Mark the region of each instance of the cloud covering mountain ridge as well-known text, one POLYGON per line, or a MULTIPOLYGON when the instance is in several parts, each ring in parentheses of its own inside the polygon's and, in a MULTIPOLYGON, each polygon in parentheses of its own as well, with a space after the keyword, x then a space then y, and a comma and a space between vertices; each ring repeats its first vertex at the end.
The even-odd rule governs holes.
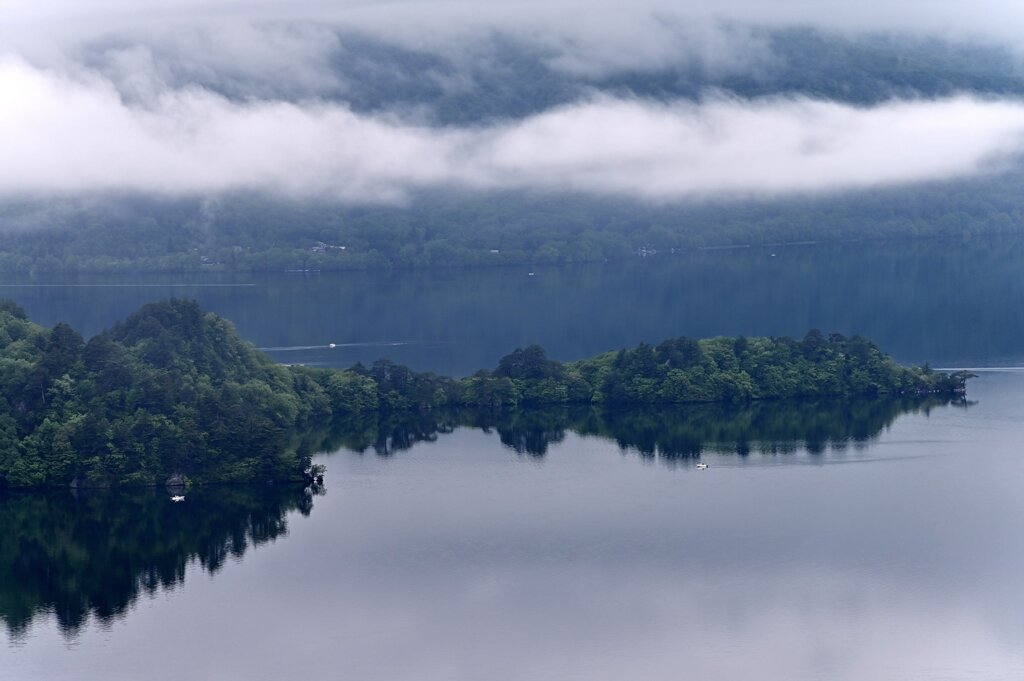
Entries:
POLYGON ((8 2, 0 29, 6 45, 0 66, 0 192, 7 196, 120 192, 194 196, 252 190, 290 197, 326 197, 352 203, 399 201, 420 190, 579 192, 665 202, 712 196, 757 196, 839 191, 965 177, 997 171, 1017 158, 1024 130, 1024 81, 1007 55, 1017 48, 1007 28, 1024 21, 1024 14, 1005 3, 990 3, 1002 20, 944 5, 916 14, 907 6, 872 12, 871 3, 756 3, 728 0, 709 9, 701 3, 581 4, 574 0, 498 2, 269 2, 157 0, 142 7, 117 0, 8 2), (862 95, 834 98, 852 84, 808 72, 801 49, 779 52, 776 28, 803 24, 849 36, 864 31, 903 31, 906 35, 985 40, 1002 48, 967 55, 982 66, 960 74, 954 47, 939 50, 953 76, 929 80, 933 96, 921 96, 901 73, 920 74, 930 52, 901 52, 898 42, 843 54, 893 82, 890 96, 869 79, 861 88, 883 92, 864 103, 862 95), (452 102, 485 111, 447 117, 439 113, 452 102))

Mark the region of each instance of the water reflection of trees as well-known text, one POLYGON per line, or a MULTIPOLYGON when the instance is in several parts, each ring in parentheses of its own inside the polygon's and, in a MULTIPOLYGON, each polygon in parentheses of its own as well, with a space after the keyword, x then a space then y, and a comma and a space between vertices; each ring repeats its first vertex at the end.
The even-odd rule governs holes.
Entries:
POLYGON ((643 457, 672 461, 698 457, 704 452, 729 453, 745 456, 752 453, 775 454, 793 452, 803 448, 813 455, 867 443, 905 413, 922 413, 951 404, 967 406, 967 402, 930 397, 862 400, 814 400, 760 401, 742 405, 713 404, 647 408, 604 409, 593 407, 568 407, 505 411, 461 410, 382 416, 365 415, 335 423, 330 433, 324 436, 321 446, 328 449, 343 447, 359 452, 371 450, 386 457, 425 441, 432 441, 460 426, 497 432, 501 442, 522 455, 544 457, 550 445, 563 440, 567 431, 613 440, 623 449, 635 450, 643 457))
MULTIPOLYGON (((62 631, 71 637, 92 617, 104 624, 123 615, 140 596, 180 585, 191 562, 214 574, 232 557, 241 557, 248 548, 276 539, 287 532, 286 516, 294 510, 308 516, 312 507, 311 493, 294 487, 217 486, 189 491, 186 503, 171 503, 165 491, 155 490, 75 494, 67 491, 0 494, 0 618, 14 639, 26 632, 36 616, 52 613, 62 631)), ((345 449, 388 456, 422 442, 435 440, 458 427, 471 427, 497 433, 502 444, 527 457, 542 457, 569 432, 611 440, 642 457, 673 463, 711 452, 743 455, 788 453, 804 447, 811 455, 871 441, 903 414, 924 412, 951 404, 947 399, 909 399, 758 402, 737 406, 716 404, 661 408, 603 410, 589 406, 510 411, 458 410, 396 415, 362 415, 335 422, 330 428, 296 435, 299 446, 314 451, 345 449)))
POLYGON ((120 617, 143 595, 182 584, 188 566, 194 562, 213 575, 232 557, 241 557, 249 548, 273 541, 287 532, 286 514, 296 510, 307 516, 312 508, 312 492, 291 486, 263 487, 220 486, 190 491, 184 503, 172 503, 163 490, 77 494, 65 491, 0 494, 0 615, 13 639, 25 633, 35 617, 52 613, 64 635, 74 636, 91 617, 104 624, 120 617))
MULTIPOLYGON (((769 454, 792 453, 803 447, 809 454, 822 454, 830 448, 837 449, 867 444, 905 413, 927 413, 934 408, 954 403, 946 399, 926 398, 874 400, 826 400, 755 402, 748 405, 701 405, 694 408, 606 413, 574 431, 612 438, 623 448, 635 449, 645 458, 660 458, 668 461, 699 457, 703 452, 728 453, 746 456, 752 453, 769 454)), ((967 405, 959 400, 954 404, 967 405)))

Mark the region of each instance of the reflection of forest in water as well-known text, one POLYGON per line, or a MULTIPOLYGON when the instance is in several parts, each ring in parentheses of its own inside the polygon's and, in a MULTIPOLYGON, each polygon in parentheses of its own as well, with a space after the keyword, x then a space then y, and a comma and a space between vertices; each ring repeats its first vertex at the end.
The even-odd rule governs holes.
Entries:
POLYGON ((211 574, 218 572, 229 557, 240 557, 249 549, 287 534, 286 514, 294 510, 308 516, 313 506, 311 491, 291 486, 219 486, 189 490, 184 503, 173 503, 164 490, 75 493, 68 491, 0 494, 0 616, 14 640, 26 633, 34 618, 52 613, 65 636, 73 636, 88 622, 90 615, 103 624, 119 618, 143 595, 182 584, 189 564, 195 561, 211 574))
MULTIPOLYGON (((213 486, 189 490, 185 503, 172 503, 164 490, 74 493, 66 491, 0 494, 0 616, 13 640, 25 634, 36 617, 53 614, 63 634, 73 637, 92 617, 103 624, 122 617, 140 596, 183 583, 187 567, 193 560, 213 575, 230 557, 240 557, 249 549, 287 534, 286 516, 294 510, 308 516, 313 506, 311 491, 289 486, 213 486)), ((331 451, 342 448, 388 456, 466 426, 496 432, 504 445, 525 456, 542 457, 569 432, 613 440, 622 448, 670 464, 695 460, 704 452, 745 455, 790 453, 804 447, 813 456, 871 441, 903 414, 924 412, 952 403, 935 398, 874 400, 811 400, 605 410, 593 407, 570 407, 512 411, 451 410, 397 415, 364 414, 335 422, 330 429, 301 434, 298 445, 313 451, 331 451)))
POLYGON ((418 442, 432 441, 458 427, 472 427, 497 432, 502 443, 519 453, 537 457, 546 455, 549 445, 562 441, 567 431, 613 440, 623 449, 636 450, 643 458, 655 458, 668 462, 697 458, 706 452, 748 455, 752 453, 773 454, 790 453, 804 447, 811 455, 868 443, 904 413, 923 413, 947 405, 967 406, 969 402, 929 397, 861 400, 824 399, 810 400, 760 401, 740 405, 718 404, 607 409, 587 406, 504 411, 454 410, 396 415, 359 415, 337 422, 318 444, 320 449, 346 448, 360 453, 371 450, 383 457, 410 448, 418 442))

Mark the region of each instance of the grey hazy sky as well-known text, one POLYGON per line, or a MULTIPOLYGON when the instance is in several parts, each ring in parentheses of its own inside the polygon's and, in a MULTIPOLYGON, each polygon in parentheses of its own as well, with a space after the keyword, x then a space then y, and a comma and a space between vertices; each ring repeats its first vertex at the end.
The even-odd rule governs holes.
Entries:
POLYGON ((1017 41, 1024 26, 1024 6, 1010 0, 903 0, 894 3, 875 0, 717 0, 713 2, 688 0, 435 0, 150 0, 144 4, 129 0, 0 0, 0 10, 8 21, 56 25, 63 22, 78 28, 136 25, 150 21, 187 20, 313 20, 340 23, 390 33, 422 34, 424 29, 449 32, 486 27, 512 31, 531 28, 573 34, 591 30, 611 33, 645 26, 651 18, 669 21, 686 21, 710 17, 754 23, 781 24, 808 24, 837 29, 919 31, 999 36, 1017 41))
POLYGON ((301 44, 279 44, 283 33, 272 28, 282 24, 354 29, 412 48, 453 52, 498 30, 554 51, 553 64, 586 72, 628 68, 653 68, 688 57, 728 68, 761 55, 743 31, 722 31, 722 25, 811 26, 842 32, 894 31, 962 40, 992 41, 1013 47, 1024 47, 1024 4, 1007 0, 902 0, 893 3, 880 0, 631 0, 408 0, 393 2, 374 0, 146 0, 0 0, 0 50, 19 52, 43 61, 58 59, 69 46, 114 35, 141 43, 181 41, 200 58, 216 59, 220 44, 255 56, 262 51, 257 33, 267 31, 278 60, 315 52, 329 36, 306 30, 301 44), (211 43, 204 46, 195 38, 197 29, 211 43))
POLYGON ((185 194, 257 189, 294 195, 327 195, 350 201, 394 200, 420 188, 572 190, 662 200, 721 194, 767 195, 860 188, 986 173, 1022 150, 1024 103, 960 96, 938 101, 892 101, 868 109, 789 96, 744 102, 709 93, 701 102, 660 103, 596 96, 524 119, 485 126, 430 128, 398 115, 355 114, 341 101, 322 101, 315 93, 345 90, 326 65, 341 26, 407 46, 450 52, 499 30, 548 48, 553 65, 575 72, 655 68, 687 57, 718 68, 742 70, 763 57, 763 48, 743 26, 804 24, 840 31, 897 31, 1014 45, 1024 33, 1024 5, 1007 2, 824 2, 720 0, 716 2, 521 0, 373 2, 258 2, 235 0, 94 0, 0 0, 0 173, 0 191, 7 194, 117 190, 185 194), (250 79, 300 84, 309 97, 283 102, 255 87, 248 99, 231 101, 194 83, 168 82, 164 59, 188 61, 187 73, 228 72, 250 79), (83 59, 83 46, 100 42, 112 45, 101 69, 83 59))
POLYGON ((1010 0, 902 0, 893 3, 880 0, 628 0, 407 0, 401 1, 359 0, 149 0, 143 3, 126 0, 0 0, 1 24, 18 29, 6 37, 27 43, 38 40, 42 34, 63 37, 108 31, 155 27, 167 29, 178 23, 216 23, 286 21, 312 21, 361 29, 392 40, 426 44, 434 40, 447 41, 452 35, 471 36, 495 30, 572 43, 583 49, 623 50, 640 56, 679 47, 671 43, 674 29, 722 20, 765 25, 808 25, 840 31, 890 31, 993 40, 1014 44, 1024 42, 1024 4, 1010 0), (17 35, 21 28, 32 26, 34 36, 17 35))

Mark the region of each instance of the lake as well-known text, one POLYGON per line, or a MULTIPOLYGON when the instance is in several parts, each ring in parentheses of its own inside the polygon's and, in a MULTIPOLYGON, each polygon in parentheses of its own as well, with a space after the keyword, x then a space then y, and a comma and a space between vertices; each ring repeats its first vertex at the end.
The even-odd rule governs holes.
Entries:
POLYGON ((977 373, 964 403, 932 400, 818 401, 623 411, 568 409, 493 415, 463 411, 401 419, 358 418, 331 431, 324 488, 309 494, 287 487, 214 487, 192 490, 177 504, 162 491, 0 495, 0 679, 279 678, 458 679, 1009 679, 1024 678, 1024 505, 1020 493, 1024 480, 1024 370, 1024 319, 1021 247, 1014 240, 957 244, 913 243, 712 253, 555 270, 476 270, 279 277, 8 279, 0 294, 14 297, 41 323, 66 320, 92 334, 143 302, 170 294, 192 297, 234 320, 245 338, 274 351, 279 360, 340 365, 381 355, 437 372, 467 373, 519 345, 538 341, 562 360, 678 334, 802 334, 809 328, 865 333, 901 360, 953 366, 1011 367, 977 373))
POLYGON ((146 302, 172 296, 190 298, 233 321, 243 337, 270 351, 281 362, 344 366, 385 357, 417 369, 461 376, 495 366, 500 357, 523 345, 540 343, 553 358, 567 361, 613 349, 680 336, 749 335, 802 336, 810 329, 868 336, 899 361, 934 365, 1018 365, 1024 362, 1024 320, 1024 239, 1005 237, 964 241, 876 242, 782 248, 721 250, 561 268, 495 268, 412 271, 261 275, 36 276, 0 275, 0 296, 13 297, 40 324, 67 322, 89 337, 123 318, 146 302))

